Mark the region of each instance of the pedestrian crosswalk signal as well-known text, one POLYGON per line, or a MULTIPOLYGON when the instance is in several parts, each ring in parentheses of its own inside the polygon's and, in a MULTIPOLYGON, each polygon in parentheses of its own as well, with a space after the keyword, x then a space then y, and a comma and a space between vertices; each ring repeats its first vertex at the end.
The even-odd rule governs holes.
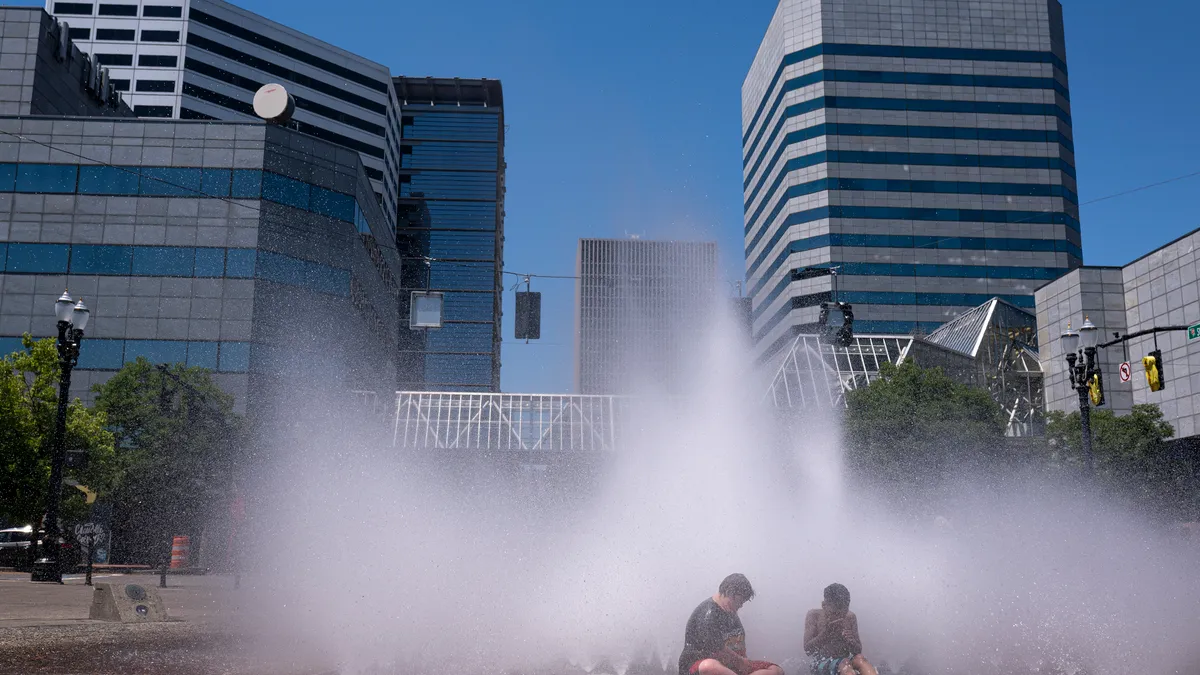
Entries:
POLYGON ((1159 391, 1164 388, 1165 383, 1165 379, 1161 354, 1160 350, 1154 350, 1142 359, 1145 371, 1148 386, 1151 391, 1159 391))

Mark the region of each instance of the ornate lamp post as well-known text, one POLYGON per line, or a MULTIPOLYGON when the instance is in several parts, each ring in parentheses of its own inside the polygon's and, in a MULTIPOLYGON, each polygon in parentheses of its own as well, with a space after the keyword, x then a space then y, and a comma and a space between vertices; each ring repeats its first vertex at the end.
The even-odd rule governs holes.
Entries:
POLYGON ((1061 336, 1071 385, 1078 393, 1081 416, 1082 440, 1086 470, 1090 475, 1094 467, 1090 421, 1089 385, 1095 375, 1099 372, 1097 361, 1097 347, 1100 331, 1087 317, 1078 332, 1072 331, 1068 323, 1068 328, 1061 336))
POLYGON ((55 305, 58 333, 57 346, 60 362, 60 379, 56 425, 53 438, 51 475, 47 495, 45 540, 48 545, 43 557, 34 562, 32 581, 39 581, 63 583, 59 558, 59 522, 65 454, 65 431, 71 374, 78 360, 80 344, 91 313, 81 299, 76 303, 65 290, 55 305))

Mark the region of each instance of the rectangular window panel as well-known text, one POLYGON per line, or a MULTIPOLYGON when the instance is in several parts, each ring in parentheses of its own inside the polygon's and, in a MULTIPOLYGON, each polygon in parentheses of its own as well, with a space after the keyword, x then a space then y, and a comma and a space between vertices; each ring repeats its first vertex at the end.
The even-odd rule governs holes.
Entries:
POLYGON ((154 364, 186 363, 188 345, 187 341, 162 340, 125 340, 124 363, 130 363, 141 357, 154 364))
POLYGON ((426 368, 425 379, 431 383, 464 384, 478 384, 491 382, 492 373, 492 355, 432 354, 425 354, 425 361, 426 368))
POLYGON ((131 66, 133 62, 133 58, 132 54, 97 54, 94 58, 99 65, 108 66, 131 66))
POLYGON ((231 196, 235 198, 241 198, 256 199, 261 198, 262 190, 263 173, 261 170, 245 169, 233 170, 232 189, 231 196))
POLYGON ((0 192, 13 192, 15 185, 17 164, 0 164, 0 192))
POLYGON ((353 197, 317 186, 311 186, 310 209, 316 213, 348 222, 354 222, 355 218, 357 205, 353 197))
POLYGON ((103 16, 110 16, 133 17, 137 17, 138 6, 135 4, 105 4, 101 3, 98 9, 98 15, 103 16))
POLYGON ((71 40, 81 40, 86 41, 90 39, 91 33, 91 29, 87 28, 70 28, 68 35, 71 40))
POLYGON ((221 248, 197 248, 195 251, 195 267, 194 276, 199 277, 220 277, 224 275, 225 267, 225 249, 221 248))
POLYGON ((143 8, 143 17, 167 18, 180 18, 182 15, 182 8, 179 6, 144 5, 143 8))
POLYGON ((133 257, 132 274, 140 276, 165 276, 192 277, 195 257, 194 249, 187 247, 135 247, 133 257))
POLYGON ((141 38, 143 42, 174 43, 179 43, 180 31, 152 30, 143 30, 141 34, 141 38))
POLYGON ((218 365, 218 342, 209 342, 193 341, 188 343, 187 350, 187 365, 190 367, 198 367, 216 371, 218 365))
POLYGON ((307 183, 295 180, 270 172, 263 172, 262 179, 262 198, 297 208, 307 210, 309 202, 309 187, 307 183))
POLYGON ((54 13, 58 15, 92 16, 94 5, 90 3, 56 2, 54 5, 54 13))
POLYGON ((72 247, 70 269, 71 274, 126 275, 130 274, 133 249, 128 246, 96 245, 85 245, 77 244, 72 247))
POLYGON ((122 195, 138 195, 139 175, 136 168, 130 168, 107 166, 81 166, 79 170, 79 178, 78 193, 83 194, 122 195))
POLYGON ((135 31, 130 29, 97 28, 96 31, 96 39, 100 41, 127 41, 131 42, 135 40, 135 31))
POLYGON ((201 170, 201 191, 206 195, 212 196, 227 197, 230 195, 231 178, 231 170, 227 169, 217 169, 207 168, 201 170))
POLYGON ((131 82, 129 79, 110 79, 110 81, 115 90, 121 92, 127 92, 130 90, 131 82))
POLYGON ((134 114, 139 117, 160 118, 170 118, 173 113, 173 107, 168 105, 167 106, 155 105, 138 105, 134 106, 134 114))
POLYGON ((246 342, 221 342, 219 356, 219 372, 245 372, 249 371, 250 343, 246 342))
POLYGON ((78 364, 77 368, 100 370, 119 370, 123 364, 124 340, 116 339, 104 339, 88 338, 81 343, 78 364))
POLYGON ((76 165, 20 164, 17 171, 15 186, 16 192, 39 193, 74 193, 76 189, 77 169, 76 165))
POLYGON ((257 253, 255 249, 227 249, 225 276, 235 278, 252 278, 254 274, 257 253))
POLYGON ((256 277, 282 284, 306 288, 319 292, 345 296, 349 294, 349 271, 266 251, 259 252, 256 270, 256 277))
POLYGON ((436 259, 481 260, 489 261, 496 259, 496 237, 494 232, 472 232, 433 230, 428 232, 429 250, 429 256, 436 259))
POLYGON ((493 324, 469 324, 447 323, 441 329, 429 331, 426 347, 427 352, 468 352, 489 353, 493 352, 493 324))
POLYGON ((4 272, 6 268, 6 264, 8 247, 7 243, 0 242, 0 272, 4 272))
POLYGON ((152 167, 143 167, 141 171, 140 194, 150 196, 198 196, 202 194, 201 189, 202 170, 198 168, 152 167))
POLYGON ((178 62, 177 56, 173 55, 141 54, 138 59, 138 67, 163 67, 172 68, 177 66, 178 62))
POLYGON ((16 352, 23 351, 24 347, 23 346, 22 338, 18 337, 0 337, 0 357, 8 356, 16 352))
POLYGON ((69 246, 64 244, 36 244, 10 243, 8 249, 6 271, 10 273, 35 273, 66 274, 69 252, 69 246))
POLYGON ((444 298, 443 312, 445 321, 495 321, 493 295, 489 293, 479 293, 457 292, 455 293, 447 293, 444 298))
POLYGON ((496 287, 496 282, 493 265, 489 264, 461 263, 441 263, 435 262, 430 265, 430 278, 431 288, 435 290, 475 290, 490 291, 496 287))
POLYGON ((140 92, 155 93, 171 93, 175 91, 175 80, 138 80, 136 83, 136 91, 140 92))

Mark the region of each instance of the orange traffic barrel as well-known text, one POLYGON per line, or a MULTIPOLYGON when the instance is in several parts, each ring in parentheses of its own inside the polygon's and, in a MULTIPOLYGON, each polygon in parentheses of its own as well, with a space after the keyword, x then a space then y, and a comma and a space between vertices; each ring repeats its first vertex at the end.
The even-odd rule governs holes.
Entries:
POLYGON ((187 536, 175 536, 173 539, 171 555, 170 568, 174 569, 187 568, 190 550, 190 538, 187 536))

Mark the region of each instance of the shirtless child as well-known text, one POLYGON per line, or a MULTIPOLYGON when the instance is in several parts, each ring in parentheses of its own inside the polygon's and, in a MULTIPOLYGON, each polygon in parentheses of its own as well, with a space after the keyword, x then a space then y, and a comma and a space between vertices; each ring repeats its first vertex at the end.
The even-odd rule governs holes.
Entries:
POLYGON ((824 589, 824 599, 820 609, 809 610, 805 620, 804 649, 811 659, 811 675, 877 675, 877 671, 861 654, 862 646, 855 614, 849 611, 850 595, 846 587, 835 582, 824 589))

